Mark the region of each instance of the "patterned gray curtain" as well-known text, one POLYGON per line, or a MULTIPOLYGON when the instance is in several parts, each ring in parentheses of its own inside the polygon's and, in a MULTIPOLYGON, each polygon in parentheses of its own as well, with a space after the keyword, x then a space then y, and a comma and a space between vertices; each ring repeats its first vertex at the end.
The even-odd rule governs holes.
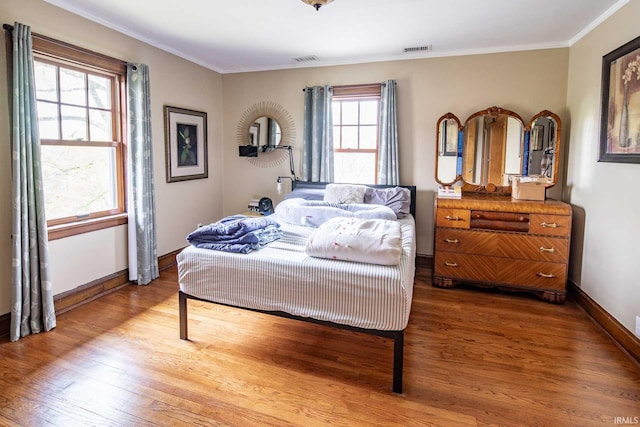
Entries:
POLYGON ((380 125, 379 130, 379 153, 378 176, 378 184, 395 185, 399 185, 398 145, 397 118, 396 105, 396 80, 387 80, 381 89, 380 125))
POLYGON ((301 171, 303 181, 322 182, 332 182, 334 169, 333 154, 333 131, 332 108, 332 94, 329 86, 305 87, 304 98, 304 123, 303 146, 303 155, 301 171))
POLYGON ((136 282, 140 285, 146 285, 159 276, 157 249, 153 163, 149 78, 148 66, 141 64, 127 64, 127 73, 129 128, 129 183, 128 187, 129 195, 128 203, 129 267, 129 279, 136 282))
POLYGON ((24 336, 50 330, 56 326, 56 322, 49 268, 48 240, 42 178, 39 134, 33 68, 32 40, 30 27, 16 22, 13 30, 12 113, 12 192, 13 197, 12 220, 12 302, 10 332, 10 340, 15 341, 24 336))

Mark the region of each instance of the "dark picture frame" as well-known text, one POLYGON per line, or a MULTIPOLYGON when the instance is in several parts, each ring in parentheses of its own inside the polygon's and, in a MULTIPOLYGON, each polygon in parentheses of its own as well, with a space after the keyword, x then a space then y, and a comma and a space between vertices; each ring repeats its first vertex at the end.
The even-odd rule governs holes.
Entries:
POLYGON ((164 106, 166 177, 168 183, 195 179, 208 178, 207 113, 181 108, 169 106, 164 106))
POLYGON ((603 57, 600 140, 599 161, 606 162, 631 163, 640 163, 640 36, 609 53, 603 57))

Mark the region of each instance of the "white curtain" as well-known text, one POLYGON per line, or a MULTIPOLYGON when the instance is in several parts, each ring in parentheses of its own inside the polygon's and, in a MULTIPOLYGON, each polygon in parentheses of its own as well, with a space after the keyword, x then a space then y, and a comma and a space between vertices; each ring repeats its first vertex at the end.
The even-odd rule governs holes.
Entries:
POLYGON ((159 276, 156 233, 154 179, 153 168, 149 76, 148 66, 141 64, 127 64, 127 70, 129 135, 128 154, 129 163, 128 204, 129 279, 136 282, 140 285, 146 285, 159 276))
POLYGON ((382 84, 381 93, 380 119, 379 136, 379 153, 378 176, 378 184, 395 185, 399 184, 398 143, 396 100, 396 80, 388 80, 382 84))
POLYGON ((12 264, 10 341, 15 341, 26 335, 50 330, 56 326, 56 322, 49 268, 48 240, 42 179, 39 131, 36 104, 32 40, 30 27, 16 22, 13 30, 12 113, 12 264))

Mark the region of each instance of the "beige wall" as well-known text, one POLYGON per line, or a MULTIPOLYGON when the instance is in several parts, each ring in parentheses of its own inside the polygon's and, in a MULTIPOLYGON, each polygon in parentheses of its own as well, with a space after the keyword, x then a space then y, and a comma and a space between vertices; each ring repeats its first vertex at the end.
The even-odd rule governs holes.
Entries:
MULTIPOLYGON (((223 75, 224 101, 224 160, 229 167, 225 170, 224 207, 225 214, 242 211, 251 197, 268 196, 276 202, 282 199, 276 194, 275 183, 277 175, 288 175, 288 162, 274 168, 260 168, 239 157, 235 138, 237 125, 244 111, 259 101, 273 101, 284 107, 294 118, 297 134, 295 152, 296 170, 299 175, 300 146, 302 141, 303 88, 308 85, 336 85, 380 82, 387 79, 397 80, 399 126, 400 184, 417 185, 417 251, 421 254, 433 254, 433 195, 437 188, 434 176, 436 125, 438 118, 447 112, 453 112, 463 121, 475 111, 496 105, 515 111, 527 121, 540 110, 547 109, 557 113, 564 120, 566 116, 566 100, 568 49, 553 49, 522 52, 377 63, 223 75)), ((560 197, 560 187, 550 190, 550 195, 560 197)))
POLYGON ((634 1, 627 5, 573 46, 570 51, 568 96, 567 103, 571 119, 565 197, 574 206, 574 228, 571 252, 571 277, 584 291, 630 331, 635 331, 635 316, 640 316, 640 288, 638 282, 640 275, 640 198, 637 184, 640 180, 640 164, 599 163, 598 158, 602 56, 639 36, 637 19, 640 15, 640 2, 634 1))
MULTIPOLYGON (((220 75, 37 0, 1 0, 0 15, 7 24, 17 21, 30 25, 33 31, 131 62, 144 62, 150 66, 159 254, 165 254, 185 245, 184 237, 199 222, 209 222, 228 214, 245 210, 248 199, 264 195, 280 201, 275 190, 276 175, 288 175, 287 161, 274 168, 258 168, 237 155, 236 127, 245 109, 260 101, 275 101, 289 112, 296 123, 296 146, 294 154, 298 173, 302 127, 302 87, 309 85, 328 84, 333 85, 378 82, 391 78, 398 81, 401 182, 418 186, 418 253, 432 254, 432 215, 433 193, 437 187, 434 176, 435 121, 450 110, 463 120, 474 111, 496 105, 516 111, 526 120, 544 108, 558 113, 563 121, 564 156, 560 175, 566 186, 563 198, 573 204, 575 213, 572 252, 571 279, 630 330, 634 327, 634 316, 640 314, 640 289, 636 284, 640 266, 634 256, 640 252, 639 200, 632 184, 640 178, 639 165, 597 163, 600 90, 600 71, 602 55, 638 36, 633 17, 640 16, 640 4, 632 2, 569 49, 558 49, 251 73, 220 75), (165 183, 164 154, 163 104, 208 112, 209 179, 169 184, 165 183)), ((50 242, 54 293, 59 293, 127 268, 126 227, 119 227, 50 242)), ((0 315, 9 311, 11 249, 10 156, 0 156, 0 257, 0 315)), ((9 147, 9 123, 7 102, 0 102, 0 140, 9 147)), ((6 94, 5 50, 0 49, 0 93, 6 94)), ((550 196, 559 198, 563 189, 559 186, 550 191, 550 196)))
MULTIPOLYGON (((152 47, 38 0, 1 0, 0 15, 5 23, 20 22, 31 26, 33 32, 45 35, 130 62, 145 62, 150 68, 153 147, 157 212, 158 254, 162 255, 185 246, 185 237, 200 222, 211 222, 222 215, 222 138, 222 79, 219 74, 152 47), (163 111, 164 104, 208 112, 209 178, 205 179, 167 184, 165 178, 163 111)), ((49 242, 54 295, 127 268, 127 244, 126 227, 122 226, 49 242)), ((0 50, 0 139, 4 147, 5 156, 0 156, 0 272, 0 314, 10 312, 11 253, 11 182, 9 120, 6 93, 6 60, 4 48, 0 50)))

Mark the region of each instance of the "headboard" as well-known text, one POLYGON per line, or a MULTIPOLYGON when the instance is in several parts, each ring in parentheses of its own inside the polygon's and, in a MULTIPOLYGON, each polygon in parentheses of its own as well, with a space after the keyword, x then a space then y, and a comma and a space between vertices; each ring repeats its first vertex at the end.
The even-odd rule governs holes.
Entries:
MULTIPOLYGON (((292 189, 324 189, 329 182, 311 182, 294 180, 292 183, 292 189)), ((416 186, 397 185, 400 187, 407 188, 410 192, 411 196, 410 211, 411 214, 415 219, 416 215, 416 186)), ((369 187, 378 188, 392 188, 397 186, 395 185, 367 184, 366 184, 362 184, 369 187)))

